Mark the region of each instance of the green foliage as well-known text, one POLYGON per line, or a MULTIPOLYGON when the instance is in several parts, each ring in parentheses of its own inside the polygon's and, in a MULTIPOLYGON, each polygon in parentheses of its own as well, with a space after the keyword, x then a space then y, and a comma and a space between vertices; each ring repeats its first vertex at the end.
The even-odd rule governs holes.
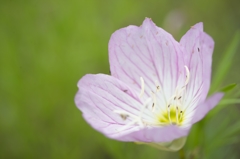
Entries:
MULTIPOLYGON (((239 3, 232 0, 228 1, 173 1, 165 0, 159 1, 151 0, 147 1, 119 0, 112 1, 80 0, 65 1, 61 0, 26 0, 22 1, 12 0, 1 0, 0 5, 0 140, 0 158, 28 158, 107 159, 128 159, 165 158, 178 159, 178 154, 158 150, 146 145, 139 145, 132 143, 125 143, 112 140, 105 137, 90 127, 83 119, 80 112, 76 107, 73 101, 77 89, 76 85, 78 80, 87 73, 109 73, 108 52, 108 42, 111 35, 117 29, 133 24, 139 26, 145 17, 151 17, 156 24, 171 32, 178 39, 193 25, 200 20, 204 22, 206 32, 210 34, 215 41, 215 51, 213 59, 213 78, 211 92, 218 91, 222 84, 238 82, 240 78, 238 61, 240 54, 236 54, 239 43, 239 32, 235 33, 240 25, 239 17, 240 17, 239 3), (235 37, 226 52, 222 52, 227 46, 234 33, 235 37), (183 22, 182 26, 176 27, 183 22)), ((240 154, 236 148, 240 147, 239 134, 239 99, 240 93, 239 89, 234 89, 226 95, 225 99, 203 120, 193 126, 184 148, 185 156, 192 159, 197 158, 211 159, 240 158, 240 154)), ((234 85, 224 89, 229 90, 234 85)))
POLYGON ((236 83, 232 83, 234 84, 230 84, 224 87, 219 90, 221 92, 227 93, 235 88, 237 85, 236 83))
POLYGON ((224 55, 221 61, 220 62, 220 66, 219 64, 216 72, 217 73, 215 73, 211 88, 211 92, 217 89, 219 86, 227 76, 228 73, 231 68, 232 62, 234 58, 234 56, 237 52, 237 49, 240 42, 240 31, 237 31, 235 35, 229 46, 224 54, 224 55))

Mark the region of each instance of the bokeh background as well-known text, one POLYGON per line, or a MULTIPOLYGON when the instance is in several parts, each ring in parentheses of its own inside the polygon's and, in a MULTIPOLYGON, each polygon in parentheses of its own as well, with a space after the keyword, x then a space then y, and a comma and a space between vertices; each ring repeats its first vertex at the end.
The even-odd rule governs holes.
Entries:
MULTIPOLYGON (((204 22, 205 31, 215 39, 215 49, 213 59, 213 85, 211 93, 230 83, 239 83, 240 79, 239 63, 240 59, 240 50, 238 46, 240 22, 240 0, 151 0, 146 1, 140 0, 72 0, 68 1, 60 0, 0 0, 0 158, 6 159, 17 158, 53 158, 82 159, 130 159, 134 158, 143 159, 155 159, 166 158, 175 159, 179 158, 177 152, 165 152, 146 146, 120 142, 109 139, 92 129, 83 119, 80 112, 74 104, 74 97, 77 90, 76 83, 86 73, 104 73, 109 74, 108 51, 108 42, 111 35, 117 29, 130 25, 140 25, 145 17, 150 17, 159 26, 172 33, 177 40, 193 25, 200 21, 204 22)), ((239 87, 237 86, 233 91, 227 94, 222 102, 202 121, 194 125, 184 148, 186 158, 193 159, 203 158, 234 159, 240 158, 240 122, 239 87)))

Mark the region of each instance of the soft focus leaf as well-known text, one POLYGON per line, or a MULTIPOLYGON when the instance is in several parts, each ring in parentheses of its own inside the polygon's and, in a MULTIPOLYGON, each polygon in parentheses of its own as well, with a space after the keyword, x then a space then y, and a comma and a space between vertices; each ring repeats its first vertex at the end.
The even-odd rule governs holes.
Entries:
POLYGON ((240 120, 238 121, 227 129, 225 131, 223 134, 225 137, 231 137, 235 135, 238 135, 240 131, 240 120))
POLYGON ((239 112, 237 111, 236 107, 232 107, 231 109, 227 109, 223 111, 222 110, 219 114, 210 119, 212 120, 208 120, 208 131, 207 133, 212 135, 208 135, 208 137, 207 141, 212 141, 210 142, 209 142, 204 145, 204 149, 206 149, 206 153, 218 152, 221 148, 225 148, 227 147, 231 149, 230 154, 234 153, 234 151, 232 148, 231 150, 232 144, 236 144, 239 143, 240 139, 236 128, 240 126, 236 123, 239 123, 240 124, 239 116, 239 112), (216 128, 215 126, 213 130, 212 124, 215 124, 216 128), (229 115, 227 114, 231 114, 231 118, 229 115))
POLYGON ((230 84, 226 86, 219 90, 222 92, 226 93, 234 89, 237 85, 236 83, 232 83, 234 84, 230 84))
POLYGON ((224 99, 222 100, 221 100, 219 104, 211 111, 209 113, 207 117, 211 117, 215 115, 221 110, 226 107, 234 104, 240 104, 240 99, 224 99))
POLYGON ((232 64, 232 61, 237 50, 240 39, 240 31, 238 31, 235 35, 232 41, 226 51, 223 58, 222 59, 220 65, 218 67, 217 71, 214 76, 213 79, 211 88, 210 93, 217 89, 224 79, 229 71, 230 68, 232 64))
POLYGON ((223 140, 217 140, 217 142, 213 145, 211 145, 211 148, 210 146, 209 151, 213 151, 211 150, 216 149, 222 146, 226 145, 230 145, 236 143, 240 141, 239 137, 235 136, 234 137, 222 139, 223 140))
POLYGON ((222 100, 219 104, 219 106, 224 106, 234 104, 240 104, 240 99, 226 99, 222 100))
POLYGON ((239 97, 240 95, 240 89, 238 89, 236 93, 235 91, 235 94, 232 96, 236 97, 239 97))

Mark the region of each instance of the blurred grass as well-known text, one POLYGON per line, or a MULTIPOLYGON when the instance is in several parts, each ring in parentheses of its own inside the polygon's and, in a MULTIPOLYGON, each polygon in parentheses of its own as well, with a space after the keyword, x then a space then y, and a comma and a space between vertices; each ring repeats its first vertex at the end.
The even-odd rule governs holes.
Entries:
MULTIPOLYGON (((127 159, 136 158, 142 159, 149 158, 178 158, 176 153, 163 152, 146 146, 141 146, 130 143, 117 142, 106 138, 94 130, 82 119, 80 111, 76 107, 73 100, 77 90, 76 83, 85 73, 109 73, 108 56, 108 41, 112 33, 116 30, 131 24, 140 25, 145 17, 151 17, 156 24, 173 33, 178 40, 191 26, 200 21, 204 22, 206 32, 210 34, 215 40, 215 50, 213 58, 213 76, 222 62, 224 52, 236 31, 240 28, 240 18, 239 1, 235 0, 191 1, 164 0, 158 1, 151 0, 147 1, 121 0, 112 1, 108 0, 103 1, 91 0, 87 1, 79 0, 68 1, 58 0, 25 0, 21 1, 13 0, 1 0, 0 5, 0 158, 47 158, 118 159, 123 158, 127 159), (169 22, 170 13, 176 13, 181 15, 179 21, 169 22), (178 29, 176 23, 184 22, 178 29)), ((211 143, 223 143, 222 138, 218 138, 223 131, 239 127, 239 105, 234 105, 226 108, 213 117, 204 120, 194 125, 184 149, 190 157, 200 158, 200 151, 204 158, 224 158, 228 155, 235 159, 240 157, 237 147, 240 147, 239 136, 235 134, 234 143, 218 147, 219 144, 211 145, 211 143)), ((240 77, 238 64, 240 56, 238 47, 237 54, 233 60, 225 81, 221 81, 222 85, 235 82, 239 83, 240 77)))
MULTIPOLYGON (((216 90, 224 79, 227 78, 228 73, 231 68, 232 62, 234 58, 234 56, 237 52, 238 47, 240 43, 240 31, 237 31, 233 39, 230 43, 228 48, 227 49, 224 53, 225 53, 221 61, 221 64, 218 65, 218 69, 216 71, 211 88, 210 93, 212 92, 211 90, 216 90)), ((224 92, 226 91, 222 90, 220 90, 224 92)))

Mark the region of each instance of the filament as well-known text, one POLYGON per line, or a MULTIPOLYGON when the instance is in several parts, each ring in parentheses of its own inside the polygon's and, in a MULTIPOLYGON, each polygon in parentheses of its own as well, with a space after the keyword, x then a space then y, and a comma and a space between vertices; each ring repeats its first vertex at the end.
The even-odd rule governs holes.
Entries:
POLYGON ((141 98, 144 93, 144 81, 142 77, 140 77, 141 85, 141 91, 139 96, 140 96, 141 98))

